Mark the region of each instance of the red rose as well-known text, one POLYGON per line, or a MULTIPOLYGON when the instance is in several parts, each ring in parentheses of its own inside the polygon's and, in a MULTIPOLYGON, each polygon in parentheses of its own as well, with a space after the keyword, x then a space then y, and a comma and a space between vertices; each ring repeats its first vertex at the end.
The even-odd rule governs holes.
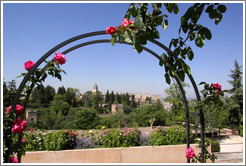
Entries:
POLYGON ((60 53, 55 53, 54 60, 60 64, 63 65, 61 64, 65 64, 66 60, 66 56, 65 58, 64 54, 60 53))
POLYGON ((24 63, 24 68, 28 71, 32 68, 35 63, 32 61, 30 60, 24 63))
POLYGON ((18 159, 17 159, 13 157, 9 158, 10 162, 13 163, 18 163, 18 159))
POLYGON ((191 147, 187 149, 186 150, 186 158, 189 159, 193 158, 195 155, 194 151, 191 147))
POLYGON ((106 33, 112 35, 116 32, 116 28, 114 27, 110 27, 112 26, 108 27, 106 30, 106 33))
POLYGON ((22 133, 27 127, 27 121, 23 121, 21 120, 23 119, 19 118, 15 121, 14 122, 15 124, 12 128, 12 133, 22 133))
POLYGON ((218 90, 216 91, 221 91, 221 85, 220 84, 216 82, 216 83, 211 84, 212 89, 213 88, 218 90))
MULTIPOLYGON (((23 112, 23 108, 24 109, 21 105, 17 104, 15 109, 15 113, 17 116, 21 116, 23 112)), ((12 106, 9 106, 7 109, 7 113, 5 114, 8 114, 11 109, 12 106)))

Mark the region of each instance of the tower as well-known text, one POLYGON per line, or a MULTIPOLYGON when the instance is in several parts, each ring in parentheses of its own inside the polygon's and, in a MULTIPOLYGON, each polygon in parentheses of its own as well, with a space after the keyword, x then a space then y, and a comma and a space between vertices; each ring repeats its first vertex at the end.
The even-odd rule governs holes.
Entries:
POLYGON ((98 90, 98 87, 96 83, 95 84, 93 88, 92 93, 100 92, 98 90))

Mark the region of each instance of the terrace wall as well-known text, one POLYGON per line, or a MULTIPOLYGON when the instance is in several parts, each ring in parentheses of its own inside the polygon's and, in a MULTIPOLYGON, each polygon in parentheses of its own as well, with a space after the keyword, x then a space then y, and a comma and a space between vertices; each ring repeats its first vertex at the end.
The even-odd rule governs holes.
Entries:
MULTIPOLYGON (((169 145, 165 146, 142 146, 138 147, 118 148, 111 148, 89 149, 74 150, 52 151, 26 152, 26 155, 22 157, 22 163, 186 163, 187 161, 185 155, 186 145, 169 145)), ((197 144, 192 144, 191 146, 195 151, 196 155, 200 152, 200 148, 196 148, 197 144)), ((209 152, 211 152, 211 148, 209 146, 209 152)))

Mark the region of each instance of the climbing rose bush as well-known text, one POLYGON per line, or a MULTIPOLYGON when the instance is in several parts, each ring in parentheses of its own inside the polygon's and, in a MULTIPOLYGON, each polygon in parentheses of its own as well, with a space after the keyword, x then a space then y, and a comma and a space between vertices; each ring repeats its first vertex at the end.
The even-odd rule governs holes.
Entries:
POLYGON ((114 35, 114 33, 115 33, 117 29, 114 27, 111 26, 107 28, 106 31, 107 34, 114 35))
POLYGON ((30 60, 24 63, 24 68, 28 71, 32 68, 35 63, 32 61, 30 60))
POLYGON ((66 60, 66 56, 65 58, 64 54, 60 53, 55 53, 54 59, 57 63, 62 65, 65 64, 66 60))
POLYGON ((194 151, 191 147, 187 149, 186 150, 186 158, 188 159, 192 159, 195 155, 194 151))
MULTIPOLYGON (((21 116, 23 112, 23 107, 21 105, 17 104, 15 109, 15 113, 17 116, 21 116)), ((5 114, 9 115, 8 114, 11 109, 12 105, 7 108, 7 113, 5 114)))
POLYGON ((23 119, 19 118, 15 121, 14 122, 15 125, 12 127, 12 133, 22 133, 27 127, 27 121, 23 121, 21 120, 23 119))

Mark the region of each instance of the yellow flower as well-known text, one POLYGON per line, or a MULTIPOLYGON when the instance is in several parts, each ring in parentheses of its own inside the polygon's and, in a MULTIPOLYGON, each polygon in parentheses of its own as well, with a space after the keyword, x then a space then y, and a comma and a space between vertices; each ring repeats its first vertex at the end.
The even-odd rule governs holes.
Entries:
POLYGON ((103 126, 102 125, 102 129, 105 129, 107 127, 103 126))
POLYGON ((88 134, 93 134, 93 132, 94 131, 90 130, 89 129, 88 134))

